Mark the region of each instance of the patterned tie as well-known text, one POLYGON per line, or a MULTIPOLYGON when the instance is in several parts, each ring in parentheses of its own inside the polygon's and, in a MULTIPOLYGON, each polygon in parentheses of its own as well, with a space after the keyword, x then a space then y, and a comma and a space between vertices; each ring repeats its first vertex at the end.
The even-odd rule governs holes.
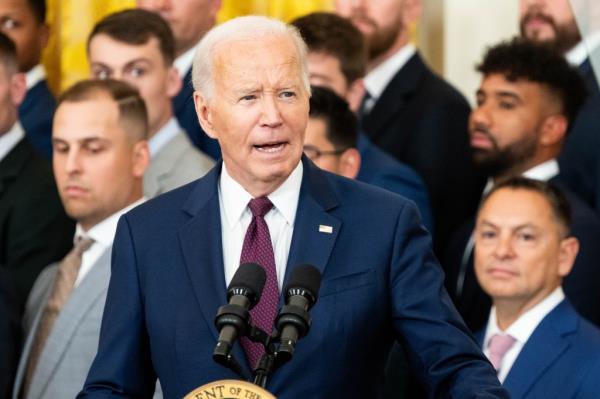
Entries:
MULTIPOLYGON (((267 278, 260 300, 250 313, 253 324, 270 334, 272 330, 278 306, 279 294, 273 248, 268 227, 263 216, 272 209, 273 205, 267 197, 260 197, 250 200, 248 205, 253 215, 251 222, 246 232, 241 255, 240 264, 251 262, 259 264, 265 269, 267 278)), ((242 337, 242 344, 247 355, 250 366, 254 370, 264 351, 262 344, 253 343, 248 338, 242 337)))
POLYGON ((51 294, 45 307, 31 348, 24 385, 24 393, 28 392, 27 391, 46 341, 52 329, 54 323, 67 300, 72 290, 78 274, 82 259, 82 254, 93 244, 94 240, 87 237, 79 236, 76 240, 74 247, 59 264, 53 288, 51 294))
POLYGON ((505 355, 512 347, 516 341, 515 338, 507 334, 494 334, 491 338, 488 345, 489 356, 490 361, 496 370, 499 371, 503 359, 505 355))

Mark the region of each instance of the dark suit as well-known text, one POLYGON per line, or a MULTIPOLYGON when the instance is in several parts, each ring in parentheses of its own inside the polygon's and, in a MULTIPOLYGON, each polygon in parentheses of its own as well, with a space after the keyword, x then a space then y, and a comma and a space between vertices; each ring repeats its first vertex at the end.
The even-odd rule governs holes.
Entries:
MULTIPOLYGON (((555 307, 539 324, 525 344, 512 366, 502 385, 509 391, 511 399, 597 399, 600 393, 600 330, 579 316, 569 302, 565 300, 555 307)), ((483 332, 478 335, 480 346, 484 336, 483 332)))
POLYGON ((52 120, 56 105, 55 98, 49 89, 45 80, 42 80, 28 90, 25 98, 19 109, 19 119, 26 133, 27 137, 37 152, 46 158, 51 160, 52 154, 51 135, 52 129, 52 120))
MULTIPOLYGON (((493 371, 458 317, 443 289, 442 275, 430 248, 430 235, 421 227, 414 204, 388 191, 321 171, 306 159, 285 279, 295 266, 302 263, 314 264, 323 274, 318 300, 311 312, 313 321, 310 333, 298 343, 293 359, 272 376, 267 388, 280 398, 287 398, 380 397, 384 362, 393 339, 398 337, 409 345, 413 367, 437 395, 448 390, 453 397, 506 397, 495 379, 493 371), (332 226, 332 233, 320 231, 319 225, 332 226)), ((213 322, 218 306, 227 303, 223 264, 218 190, 220 164, 202 179, 153 199, 121 218, 114 243, 112 274, 102 326, 99 350, 80 398, 149 397, 158 374, 165 397, 176 398, 207 382, 237 376, 211 359, 218 334, 213 322)), ((232 352, 248 370, 242 348, 237 343, 232 352)))
MULTIPOLYGON (((598 242, 600 235, 600 220, 593 210, 559 182, 557 177, 550 180, 560 187, 567 198, 571 207, 572 217, 571 232, 580 242, 580 249, 571 272, 564 280, 563 285, 566 295, 581 315, 595 324, 600 326, 600 291, 597 286, 600 281, 600 246, 598 242)), ((445 259, 445 268, 447 272, 446 282, 448 291, 468 327, 473 331, 477 331, 485 326, 491 306, 491 301, 478 284, 473 267, 473 255, 472 250, 466 264, 462 264, 462 259, 467 243, 475 225, 474 218, 459 229, 452 241, 445 259), (457 292, 457 283, 460 279, 465 281, 461 292, 457 292), (463 279, 460 273, 465 273, 463 279)))
POLYGON ((183 79, 183 85, 181 90, 173 99, 174 113, 179 123, 186 132, 195 146, 211 157, 216 160, 220 159, 221 155, 220 147, 217 140, 215 140, 206 135, 199 123, 195 110, 193 98, 192 72, 191 67, 183 79))
POLYGON ((439 254, 453 230, 474 214, 484 182, 482 177, 477 177, 472 165, 467 126, 470 109, 468 103, 458 91, 430 71, 417 52, 398 72, 385 89, 369 113, 361 119, 361 126, 375 144, 402 162, 415 169, 423 178, 428 189, 434 219, 434 249, 439 254))
POLYGON ((18 362, 22 339, 21 322, 21 316, 16 295, 14 284, 10 279, 8 272, 0 267, 0 373, 0 398, 8 398, 12 389, 16 369, 18 362))
POLYGON ((23 308, 29 292, 40 271, 48 264, 61 259, 69 251, 73 244, 74 224, 65 214, 57 192, 51 169, 47 161, 40 158, 26 139, 22 139, 6 156, 0 163, 0 266, 8 271, 16 285, 19 307, 23 308))
POLYGON ((361 164, 359 172, 356 178, 360 181, 378 186, 403 196, 415 202, 420 212, 421 218, 426 228, 432 233, 433 223, 427 190, 421 177, 411 168, 399 162, 371 143, 369 139, 361 133, 358 138, 357 147, 361 156, 361 164))

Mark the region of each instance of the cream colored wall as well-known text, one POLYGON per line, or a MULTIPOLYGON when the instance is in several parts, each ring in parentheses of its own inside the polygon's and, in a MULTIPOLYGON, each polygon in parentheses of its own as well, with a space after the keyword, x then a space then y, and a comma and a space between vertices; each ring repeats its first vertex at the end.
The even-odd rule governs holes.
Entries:
POLYGON ((423 15, 419 29, 419 45, 430 65, 463 93, 473 105, 475 91, 479 85, 480 77, 474 70, 474 65, 479 62, 487 46, 494 44, 518 34, 518 0, 423 0, 423 15))

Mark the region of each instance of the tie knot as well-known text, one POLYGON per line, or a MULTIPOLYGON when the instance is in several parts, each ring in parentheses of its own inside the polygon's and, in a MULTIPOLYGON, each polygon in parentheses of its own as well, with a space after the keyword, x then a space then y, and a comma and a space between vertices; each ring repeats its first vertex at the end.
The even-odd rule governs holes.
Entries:
POLYGON ((254 217, 262 217, 273 208, 273 203, 266 197, 259 197, 253 199, 249 201, 248 207, 249 207, 254 217))
POLYGON ((87 236, 81 235, 76 238, 74 245, 74 250, 77 255, 81 256, 84 252, 88 250, 94 242, 94 239, 91 238, 87 236))
POLYGON ((515 338, 508 334, 494 334, 490 339, 488 347, 490 355, 490 358, 494 367, 498 370, 503 359, 505 354, 510 350, 516 341, 515 338))

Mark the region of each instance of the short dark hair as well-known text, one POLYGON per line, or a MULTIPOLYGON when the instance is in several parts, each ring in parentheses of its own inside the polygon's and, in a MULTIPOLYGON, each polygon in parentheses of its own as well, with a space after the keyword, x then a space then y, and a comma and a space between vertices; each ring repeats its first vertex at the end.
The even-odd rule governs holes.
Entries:
POLYGON ((18 70, 18 63, 16 47, 14 43, 8 36, 1 32, 0 33, 0 63, 6 68, 7 72, 13 73, 18 70))
POLYGON ((481 63, 475 68, 485 76, 492 74, 502 74, 508 80, 514 82, 518 80, 524 80, 545 85, 560 101, 563 113, 571 125, 584 101, 587 94, 585 83, 577 70, 568 64, 565 57, 548 44, 536 43, 519 37, 503 42, 488 49, 481 63))
POLYGON ((156 13, 141 9, 128 9, 108 15, 97 23, 94 27, 88 38, 87 46, 89 52, 89 46, 92 39, 99 34, 105 34, 117 41, 132 45, 142 45, 148 42, 153 37, 158 40, 160 51, 164 59, 166 65, 171 65, 175 58, 175 40, 172 32, 168 24, 161 16, 156 13))
POLYGON ((62 103, 69 102, 76 103, 100 98, 107 97, 113 100, 117 103, 119 111, 119 122, 130 139, 137 141, 147 139, 148 135, 148 117, 146 107, 144 101, 136 88, 125 82, 112 79, 90 79, 83 80, 73 85, 60 95, 57 101, 57 109, 62 103))
POLYGON ((537 193, 544 197, 550 206, 554 217, 563 232, 565 237, 570 234, 571 222, 572 218, 570 205, 566 197, 561 190, 557 186, 550 182, 542 181, 528 178, 521 176, 516 176, 501 181, 493 186, 491 191, 486 194, 482 200, 480 205, 480 209, 494 193, 502 189, 525 190, 537 193))
POLYGON ((44 24, 46 20, 46 0, 27 0, 27 3, 36 20, 40 24, 44 24))
POLYGON ((311 91, 309 117, 324 120, 326 127, 326 134, 327 138, 337 150, 352 148, 356 147, 358 134, 358 124, 356 116, 350 109, 346 101, 337 95, 330 89, 323 87, 312 86, 311 91))
POLYGON ((290 23, 299 30, 302 37, 306 43, 310 52, 322 52, 333 56, 339 60, 342 73, 349 84, 365 75, 368 61, 368 54, 366 44, 362 34, 350 21, 336 14, 324 12, 316 12, 296 19, 290 23))

